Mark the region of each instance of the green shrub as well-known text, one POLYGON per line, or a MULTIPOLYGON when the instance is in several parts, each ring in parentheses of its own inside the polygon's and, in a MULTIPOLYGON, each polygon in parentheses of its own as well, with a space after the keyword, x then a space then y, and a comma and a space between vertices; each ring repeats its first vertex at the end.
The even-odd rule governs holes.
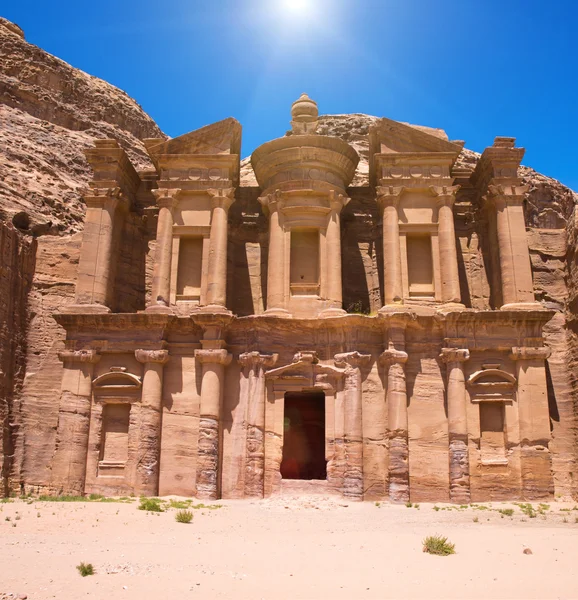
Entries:
POLYGON ((94 573, 94 569, 92 564, 90 563, 87 564, 83 562, 81 562, 76 568, 82 577, 84 577, 95 574, 94 573))
POLYGON ((149 512, 164 512, 164 509, 162 505, 162 501, 158 498, 152 498, 140 497, 140 503, 138 507, 139 510, 143 510, 149 512))
POLYGON ((192 502, 191 500, 175 500, 171 499, 168 505, 172 508, 181 509, 185 509, 189 508, 192 502))
POLYGON ((175 516, 175 520, 180 523, 189 523, 192 521, 193 517, 193 512, 189 510, 178 510, 175 516))
POLYGON ((456 553, 454 544, 450 543, 446 537, 438 535, 426 537, 423 542, 423 551, 434 555, 445 556, 456 553))
POLYGON ((511 517, 514 513, 514 510, 510 508, 505 508, 507 509, 502 509, 498 510, 499 513, 503 515, 511 517))

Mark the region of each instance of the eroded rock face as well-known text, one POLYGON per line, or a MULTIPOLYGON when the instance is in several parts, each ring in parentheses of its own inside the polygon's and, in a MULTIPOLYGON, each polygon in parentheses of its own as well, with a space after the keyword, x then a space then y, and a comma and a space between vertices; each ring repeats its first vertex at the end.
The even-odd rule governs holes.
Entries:
POLYGON ((12 487, 17 489, 22 467, 30 483, 43 481, 53 450, 57 411, 54 400, 60 393, 62 364, 56 354, 63 345, 64 333, 51 316, 64 304, 73 302, 76 276, 85 209, 82 193, 93 175, 83 151, 98 138, 114 138, 125 148, 134 166, 144 169, 152 167, 141 140, 146 137, 165 137, 150 117, 123 91, 75 68, 26 41, 21 28, 5 19, 0 19, 0 220, 9 225, 2 225, 0 310, 3 333, 0 337, 0 368, 4 382, 0 387, 0 418, 3 424, 3 476, 12 475, 12 487))

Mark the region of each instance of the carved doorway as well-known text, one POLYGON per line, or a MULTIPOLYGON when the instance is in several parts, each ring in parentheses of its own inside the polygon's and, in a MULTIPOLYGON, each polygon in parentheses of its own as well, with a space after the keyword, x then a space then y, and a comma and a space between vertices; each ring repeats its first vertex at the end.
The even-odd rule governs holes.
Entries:
POLYGON ((285 403, 284 420, 283 451, 280 471, 283 479, 312 480, 325 480, 327 476, 327 465, 325 447, 326 434, 325 429, 325 394, 321 391, 309 392, 286 392, 284 399, 285 403))

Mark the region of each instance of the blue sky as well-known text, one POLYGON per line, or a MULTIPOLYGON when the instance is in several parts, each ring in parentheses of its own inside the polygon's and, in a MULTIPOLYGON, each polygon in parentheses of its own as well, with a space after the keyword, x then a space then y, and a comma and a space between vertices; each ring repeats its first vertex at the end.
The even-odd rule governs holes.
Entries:
POLYGON ((9 0, 0 13, 24 28, 27 39, 81 69, 115 84, 135 98, 167 134, 176 136, 231 115, 243 124, 243 155, 247 155, 259 144, 284 134, 289 125, 290 103, 305 91, 318 102, 322 114, 359 112, 446 129, 450 139, 465 139, 467 147, 480 152, 496 135, 515 136, 527 150, 524 163, 578 190, 578 43, 578 2, 574 0, 210 0, 100 0, 96 2, 9 0))

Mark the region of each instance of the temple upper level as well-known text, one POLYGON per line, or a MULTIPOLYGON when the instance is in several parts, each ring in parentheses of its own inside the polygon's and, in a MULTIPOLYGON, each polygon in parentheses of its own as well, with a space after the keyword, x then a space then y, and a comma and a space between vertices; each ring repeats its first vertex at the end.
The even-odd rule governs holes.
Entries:
POLYGON ((87 209, 75 304, 65 310, 77 313, 140 312, 186 315, 200 312, 296 318, 332 318, 352 313, 396 312, 407 307, 430 314, 474 308, 519 310, 536 309, 522 204, 526 190, 517 174, 524 152, 512 138, 497 137, 472 169, 459 163, 464 142, 449 141, 442 131, 420 128, 383 118, 369 128, 363 164, 368 166, 368 184, 352 184, 361 160, 357 149, 345 140, 320 132, 317 104, 304 94, 292 105, 290 133, 256 148, 249 164, 241 160, 241 125, 232 117, 171 140, 144 140, 155 171, 137 172, 116 140, 100 140, 86 153, 95 175, 85 196, 87 209), (240 175, 252 168, 257 184, 240 175), (471 229, 471 214, 481 226, 471 229))

